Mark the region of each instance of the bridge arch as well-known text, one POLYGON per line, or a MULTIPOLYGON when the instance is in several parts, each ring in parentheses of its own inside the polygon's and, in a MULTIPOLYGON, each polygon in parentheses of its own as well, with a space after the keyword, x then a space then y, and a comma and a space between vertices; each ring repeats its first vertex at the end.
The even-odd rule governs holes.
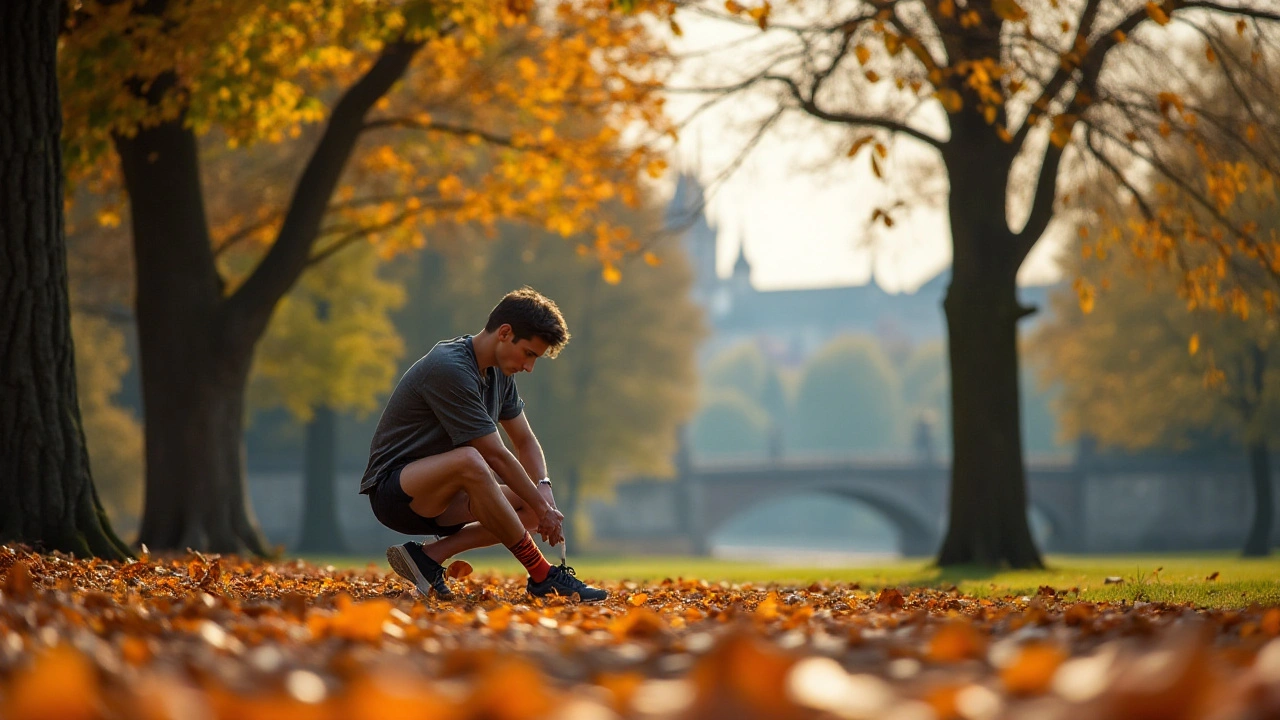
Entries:
POLYGON ((732 521, 753 509, 782 500, 806 496, 828 496, 862 504, 880 515, 896 531, 898 548, 903 556, 931 555, 937 551, 940 541, 941 518, 929 517, 918 508, 892 495, 869 488, 834 485, 798 487, 780 483, 771 485, 768 490, 715 498, 706 498, 709 512, 704 515, 706 522, 699 529, 700 545, 704 550, 709 549, 710 539, 732 521))

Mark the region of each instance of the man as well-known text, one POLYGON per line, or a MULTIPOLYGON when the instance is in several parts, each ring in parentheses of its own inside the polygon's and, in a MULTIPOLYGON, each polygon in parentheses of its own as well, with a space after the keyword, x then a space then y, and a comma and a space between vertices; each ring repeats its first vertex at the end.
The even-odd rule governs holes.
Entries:
POLYGON ((533 596, 562 595, 586 601, 604 600, 608 592, 582 584, 568 566, 550 566, 528 532, 535 529, 548 544, 561 543, 563 516, 555 505, 543 452, 524 414, 513 375, 531 371, 539 357, 555 357, 571 337, 556 303, 528 287, 506 295, 492 311, 482 333, 440 342, 403 375, 389 399, 374 434, 360 492, 369 495, 374 514, 381 523, 403 534, 439 536, 435 542, 423 544, 411 541, 387 549, 389 566, 425 594, 432 591, 441 599, 451 599, 442 562, 465 550, 503 543, 528 571, 527 591, 533 596), (497 432, 498 422, 508 432, 516 454, 509 451, 497 432))

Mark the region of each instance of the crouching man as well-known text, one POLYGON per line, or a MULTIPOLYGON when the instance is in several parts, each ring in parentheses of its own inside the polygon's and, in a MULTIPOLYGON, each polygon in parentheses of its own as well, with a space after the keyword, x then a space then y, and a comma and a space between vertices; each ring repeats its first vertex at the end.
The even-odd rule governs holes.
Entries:
POLYGON ((556 506, 543 452, 525 416, 514 375, 532 371, 539 357, 555 357, 570 338, 563 316, 554 302, 528 287, 506 295, 492 311, 482 332, 439 342, 404 374, 390 397, 373 436, 369 461, 359 491, 369 496, 374 515, 383 525, 406 535, 439 537, 428 544, 411 541, 387 549, 390 567, 426 595, 430 591, 442 599, 452 598, 442 562, 464 551, 502 543, 528 571, 527 591, 534 596, 578 596, 581 601, 600 601, 608 592, 583 584, 568 566, 549 564, 528 532, 534 530, 549 544, 561 543, 563 517, 556 506), (515 455, 505 446, 496 428, 499 422, 511 438, 515 455))

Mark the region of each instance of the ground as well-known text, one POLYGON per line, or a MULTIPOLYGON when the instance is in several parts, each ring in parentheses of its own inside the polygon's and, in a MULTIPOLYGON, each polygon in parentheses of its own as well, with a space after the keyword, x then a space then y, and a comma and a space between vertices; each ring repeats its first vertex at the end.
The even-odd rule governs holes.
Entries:
POLYGON ((0 547, 0 718, 398 718, 961 718, 1036 717, 1251 718, 1280 716, 1280 563, 1219 557, 1092 559, 1051 558, 1052 570, 1034 573, 942 572, 911 562, 871 570, 783 569, 698 561, 575 561, 580 577, 601 580, 614 596, 602 605, 530 601, 520 578, 484 567, 454 580, 462 597, 451 604, 417 598, 381 566, 355 568, 293 560, 267 563, 198 555, 114 564, 0 547))

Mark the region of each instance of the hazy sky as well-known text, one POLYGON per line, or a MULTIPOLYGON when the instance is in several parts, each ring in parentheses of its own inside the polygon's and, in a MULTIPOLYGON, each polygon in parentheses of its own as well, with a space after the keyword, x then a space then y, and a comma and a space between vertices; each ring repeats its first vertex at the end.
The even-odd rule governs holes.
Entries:
MULTIPOLYGON (((912 290, 944 268, 950 261, 949 230, 943 207, 946 188, 935 151, 908 139, 892 146, 884 182, 872 175, 867 150, 850 160, 841 151, 849 144, 848 132, 800 119, 768 134, 735 172, 717 187, 708 207, 709 219, 720 229, 719 269, 727 276, 743 240, 756 287, 766 289, 866 283, 873 269, 878 282, 887 290, 912 290), (894 229, 868 224, 873 209, 900 201, 906 204, 894 210, 894 229)), ((681 132, 676 169, 695 171, 707 185, 732 161, 750 138, 751 118, 771 104, 766 100, 749 98, 725 103, 699 117, 681 132)), ((747 64, 758 49, 759 30, 683 15, 679 18, 685 36, 675 39, 674 50, 683 54, 732 45, 729 51, 705 55, 686 63, 673 86, 716 85, 747 64)), ((1050 282, 1058 277, 1053 259, 1057 244, 1048 236, 1038 244, 1019 276, 1023 284, 1050 282)), ((703 101, 696 96, 675 94, 668 105, 675 118, 682 118, 703 101)), ((940 107, 921 108, 922 126, 941 126, 940 107)))

